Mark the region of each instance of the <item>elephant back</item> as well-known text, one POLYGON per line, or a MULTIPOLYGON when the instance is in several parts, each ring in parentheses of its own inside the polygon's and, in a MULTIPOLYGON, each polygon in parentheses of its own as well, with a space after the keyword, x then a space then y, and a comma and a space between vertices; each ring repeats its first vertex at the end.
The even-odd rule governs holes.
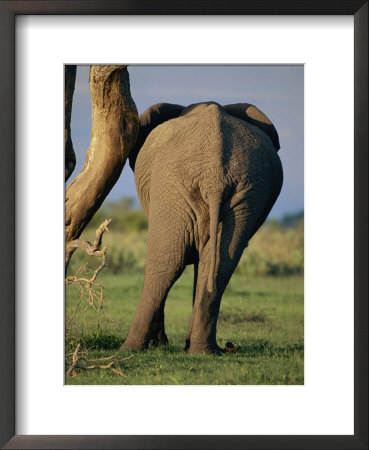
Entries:
POLYGON ((144 144, 146 139, 151 132, 153 130, 162 123, 179 116, 184 108, 185 107, 177 104, 163 103, 157 103, 146 109, 139 117, 139 131, 135 147, 130 153, 129 160, 130 167, 134 170, 137 155, 144 144))
POLYGON ((257 127, 267 134, 270 138, 276 151, 280 149, 279 137, 276 129, 273 124, 267 116, 261 111, 252 104, 244 103, 236 103, 238 104, 223 105, 223 109, 229 114, 240 119, 257 127))

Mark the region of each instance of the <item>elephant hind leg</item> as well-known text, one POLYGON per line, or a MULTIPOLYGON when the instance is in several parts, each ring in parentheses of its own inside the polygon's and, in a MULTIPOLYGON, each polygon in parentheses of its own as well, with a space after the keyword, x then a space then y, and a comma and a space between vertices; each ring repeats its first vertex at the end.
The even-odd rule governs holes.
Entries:
POLYGON ((168 344, 168 340, 167 336, 165 332, 164 317, 164 304, 162 304, 159 311, 158 312, 156 320, 153 326, 153 328, 151 334, 151 339, 150 341, 152 345, 156 347, 159 346, 166 345, 168 344))
POLYGON ((169 275, 161 273, 161 277, 155 277, 145 274, 143 290, 135 315, 126 340, 121 347, 127 350, 142 350, 147 348, 152 338, 154 345, 161 343, 166 343, 167 339, 164 328, 164 309, 166 298, 171 287, 183 271, 179 269, 169 275))
POLYGON ((215 332, 213 332, 213 321, 216 323, 222 293, 219 292, 217 284, 215 289, 210 293, 207 288, 208 280, 208 270, 210 263, 210 251, 204 248, 204 252, 200 259, 198 271, 198 276, 196 286, 196 294, 186 337, 186 345, 185 349, 191 354, 202 353, 220 353, 221 351, 216 342, 215 332))
POLYGON ((220 349, 217 344, 216 339, 216 328, 222 295, 238 263, 244 249, 247 245, 250 234, 249 230, 253 228, 253 221, 246 221, 245 206, 240 204, 238 207, 229 211, 222 222, 219 240, 219 257, 217 261, 215 283, 215 289, 211 292, 208 291, 207 284, 210 261, 210 251, 208 242, 200 256, 195 303, 191 317, 190 324, 187 336, 187 347, 189 353, 220 353, 220 349))
POLYGON ((186 229, 178 223, 171 213, 170 207, 163 211, 158 208, 154 216, 150 217, 148 235, 144 281, 142 294, 131 326, 126 341, 122 344, 122 349, 146 349, 153 338, 153 343, 166 343, 167 339, 164 328, 164 307, 169 290, 184 270, 188 239, 186 229))
MULTIPOLYGON (((126 340, 122 346, 123 349, 136 350, 141 350, 147 348, 152 338, 154 345, 161 343, 166 343, 167 339, 164 328, 164 307, 167 296, 170 289, 184 269, 176 266, 176 270, 170 271, 170 273, 160 270, 158 274, 145 274, 143 290, 135 315, 126 340)), ((163 266, 167 265, 164 262, 163 266)))

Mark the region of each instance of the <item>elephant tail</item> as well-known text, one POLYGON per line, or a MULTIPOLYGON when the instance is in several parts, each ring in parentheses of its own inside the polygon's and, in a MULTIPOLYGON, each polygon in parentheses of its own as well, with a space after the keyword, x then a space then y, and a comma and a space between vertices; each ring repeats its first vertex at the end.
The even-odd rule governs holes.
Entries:
POLYGON ((220 212, 221 200, 221 195, 217 195, 209 197, 209 206, 210 226, 209 230, 210 260, 210 265, 207 284, 207 290, 212 293, 214 290, 216 275, 216 267, 217 245, 218 228, 220 212))

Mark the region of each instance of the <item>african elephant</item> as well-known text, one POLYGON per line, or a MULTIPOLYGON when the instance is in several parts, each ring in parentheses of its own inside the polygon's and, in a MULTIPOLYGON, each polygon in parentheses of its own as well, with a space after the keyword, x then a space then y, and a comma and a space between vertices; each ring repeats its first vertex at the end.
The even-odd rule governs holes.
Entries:
POLYGON ((134 172, 138 195, 149 220, 146 262, 142 295, 127 338, 122 349, 145 349, 152 339, 155 344, 168 342, 164 327, 164 305, 169 290, 182 273, 186 265, 194 264, 193 307, 186 338, 186 348, 189 353, 220 353, 216 340, 216 326, 222 295, 250 239, 266 219, 281 190, 283 178, 282 166, 277 152, 280 148, 277 131, 268 118, 251 104, 238 104, 221 106, 213 101, 185 106, 161 103, 150 107, 140 117, 140 130, 136 146, 129 156, 130 164, 134 172))

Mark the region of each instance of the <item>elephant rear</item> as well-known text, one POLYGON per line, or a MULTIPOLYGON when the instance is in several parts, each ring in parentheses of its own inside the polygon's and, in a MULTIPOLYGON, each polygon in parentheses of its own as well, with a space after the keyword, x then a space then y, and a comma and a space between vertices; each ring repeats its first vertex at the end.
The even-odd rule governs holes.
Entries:
POLYGON ((164 320, 164 304, 168 292, 187 264, 195 263, 194 305, 187 335, 188 350, 194 353, 219 351, 216 342, 216 325, 221 298, 229 280, 249 240, 265 220, 280 192, 283 178, 282 167, 277 152, 279 141, 273 125, 263 126, 264 116, 251 109, 253 116, 249 121, 243 119, 239 106, 227 109, 213 102, 183 108, 178 105, 170 109, 171 113, 181 115, 165 121, 152 130, 145 139, 135 161, 135 179, 140 200, 149 220, 144 286, 142 295, 125 348, 145 348, 150 338, 164 320))
POLYGON ((187 107, 180 117, 166 122, 154 129, 149 135, 137 158, 135 171, 137 187, 143 206, 149 217, 149 224, 166 203, 162 218, 155 218, 160 221, 165 239, 165 229, 177 228, 186 247, 184 262, 193 262, 193 248, 199 255, 207 244, 211 248, 207 289, 211 292, 215 285, 219 227, 222 218, 231 210, 242 203, 246 204, 244 213, 247 217, 247 242, 265 220, 279 193, 282 183, 282 170, 279 158, 271 138, 262 130, 255 126, 229 114, 215 102, 187 107), (174 219, 168 210, 173 209, 174 219))

